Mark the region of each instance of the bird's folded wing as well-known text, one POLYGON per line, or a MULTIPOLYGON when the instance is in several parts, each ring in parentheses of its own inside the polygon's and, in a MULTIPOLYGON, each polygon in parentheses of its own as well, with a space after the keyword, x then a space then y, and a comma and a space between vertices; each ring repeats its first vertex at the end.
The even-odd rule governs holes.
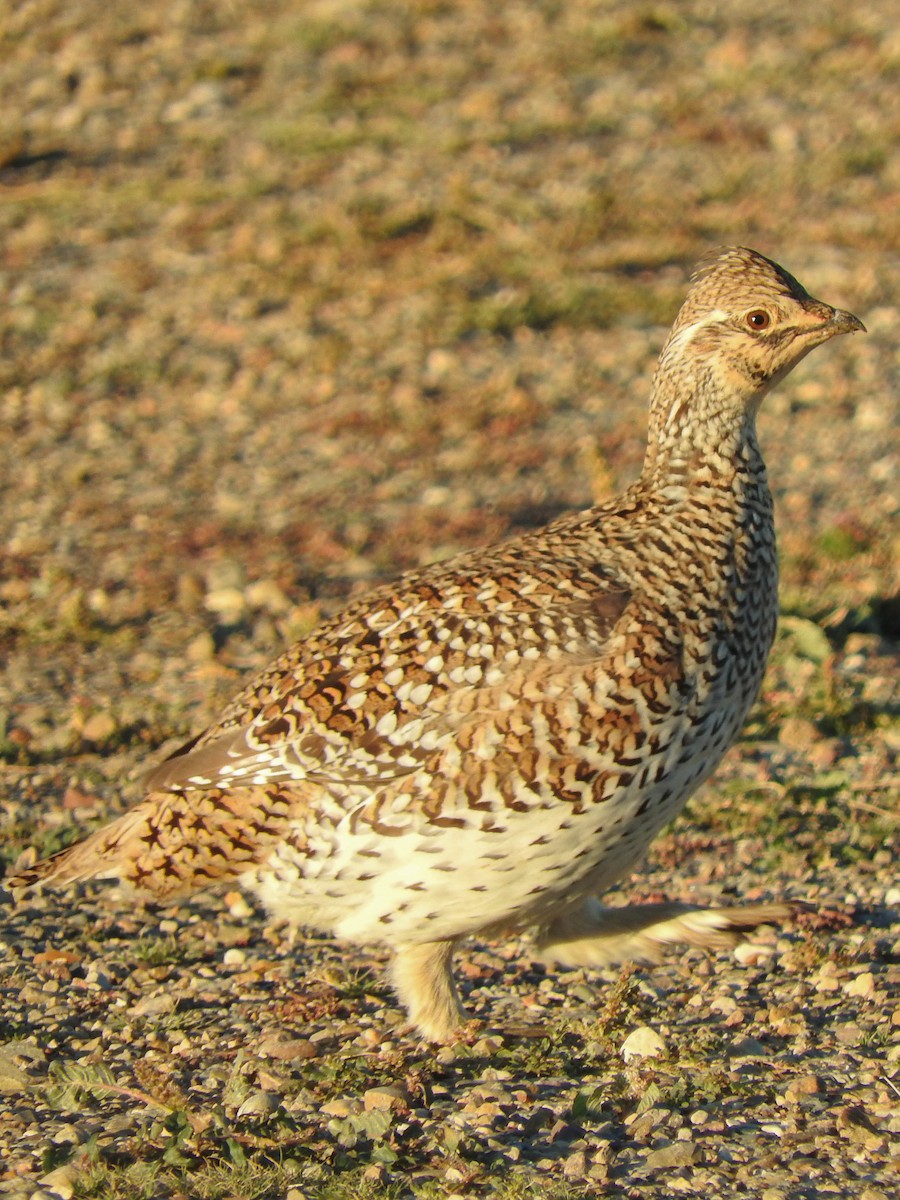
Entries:
POLYGON ((279 679, 245 724, 214 728, 159 765, 145 780, 149 790, 191 790, 200 788, 258 786, 296 781, 377 786, 417 771, 474 711, 500 703, 506 690, 534 695, 555 675, 562 676, 575 665, 602 658, 614 627, 635 612, 631 594, 623 589, 565 605, 548 606, 541 610, 478 616, 475 636, 463 628, 472 618, 458 617, 456 631, 441 613, 442 638, 429 639, 420 621, 416 640, 405 650, 395 631, 382 657, 370 651, 368 662, 343 651, 321 662, 295 669, 290 680, 279 679), (446 647, 442 664, 424 646, 446 647), (470 653, 476 642, 483 656, 470 653))

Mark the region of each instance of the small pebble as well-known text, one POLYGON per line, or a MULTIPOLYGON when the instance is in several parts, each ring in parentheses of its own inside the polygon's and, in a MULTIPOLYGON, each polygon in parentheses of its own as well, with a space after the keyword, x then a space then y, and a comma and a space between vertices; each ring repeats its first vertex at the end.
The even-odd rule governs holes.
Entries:
POLYGON ((868 998, 873 996, 875 989, 875 984, 873 972, 863 972, 842 984, 842 989, 844 993, 850 996, 858 996, 868 998))
POLYGON ((663 1056, 666 1052, 666 1044, 656 1031, 647 1026, 641 1026, 632 1031, 623 1042, 620 1048, 620 1052, 626 1063, 637 1057, 654 1058, 663 1056))
POLYGON ((395 1111, 408 1105, 410 1098, 409 1092, 401 1085, 386 1085, 368 1089, 363 1094, 363 1102, 365 1110, 382 1110, 395 1111))

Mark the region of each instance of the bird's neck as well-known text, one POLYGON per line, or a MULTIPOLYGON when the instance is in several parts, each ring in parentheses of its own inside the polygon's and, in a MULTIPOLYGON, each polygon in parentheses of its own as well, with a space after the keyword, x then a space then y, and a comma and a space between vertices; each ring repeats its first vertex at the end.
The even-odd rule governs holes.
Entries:
POLYGON ((765 466, 757 439, 753 412, 743 411, 737 420, 720 409, 708 408, 698 421, 697 395, 693 395, 690 409, 675 409, 667 422, 664 409, 651 410, 658 420, 653 424, 642 475, 636 486, 639 498, 653 518, 676 532, 667 541, 672 559, 680 557, 686 562, 682 574, 691 589, 695 588, 698 569, 703 575, 707 603, 721 602, 723 628, 736 628, 745 618, 754 630, 764 618, 766 648, 771 642, 777 603, 777 569, 773 506, 765 466))
POLYGON ((680 388, 678 380, 656 381, 650 407, 648 442, 642 474, 642 484, 656 490, 702 482, 714 485, 717 480, 730 489, 737 475, 765 484, 765 469, 756 435, 755 420, 758 402, 747 405, 713 385, 713 380, 699 380, 695 377, 680 388))

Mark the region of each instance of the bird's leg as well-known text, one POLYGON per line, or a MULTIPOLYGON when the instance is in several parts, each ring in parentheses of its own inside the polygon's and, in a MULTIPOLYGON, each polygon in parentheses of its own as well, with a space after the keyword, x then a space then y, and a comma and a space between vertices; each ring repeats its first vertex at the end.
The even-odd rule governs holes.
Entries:
POLYGON ((654 962, 659 960, 661 948, 667 944, 680 944, 713 949, 730 947, 739 941, 743 933, 763 924, 777 923, 791 916, 793 909, 784 905, 750 905, 742 907, 704 908, 675 903, 660 903, 606 908, 594 899, 590 899, 580 907, 562 914, 537 934, 536 946, 540 960, 572 966, 604 967, 625 961, 654 962))
POLYGON ((391 980, 412 1022, 426 1040, 441 1042, 447 1041, 467 1016, 459 997, 452 973, 452 955, 455 945, 454 939, 407 946, 396 952, 391 967, 391 980))

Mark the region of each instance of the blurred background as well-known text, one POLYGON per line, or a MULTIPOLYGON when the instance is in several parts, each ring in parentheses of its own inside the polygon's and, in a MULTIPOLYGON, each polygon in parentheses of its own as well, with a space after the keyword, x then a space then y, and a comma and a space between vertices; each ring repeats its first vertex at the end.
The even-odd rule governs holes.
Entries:
POLYGON ((860 314, 871 332, 817 352, 767 401, 760 427, 778 503, 785 612, 826 632, 818 654, 859 635, 864 655, 897 634, 897 413, 896 400, 900 34, 890 5, 851 6, 831 0, 757 4, 372 0, 99 3, 31 0, 8 12, 3 37, 0 136, 0 444, 0 639, 5 761, 28 765, 99 749, 112 776, 169 736, 181 736, 211 715, 241 677, 359 586, 605 498, 637 476, 642 458, 646 399, 655 358, 697 256, 718 243, 746 243, 779 260, 817 296, 860 314))

